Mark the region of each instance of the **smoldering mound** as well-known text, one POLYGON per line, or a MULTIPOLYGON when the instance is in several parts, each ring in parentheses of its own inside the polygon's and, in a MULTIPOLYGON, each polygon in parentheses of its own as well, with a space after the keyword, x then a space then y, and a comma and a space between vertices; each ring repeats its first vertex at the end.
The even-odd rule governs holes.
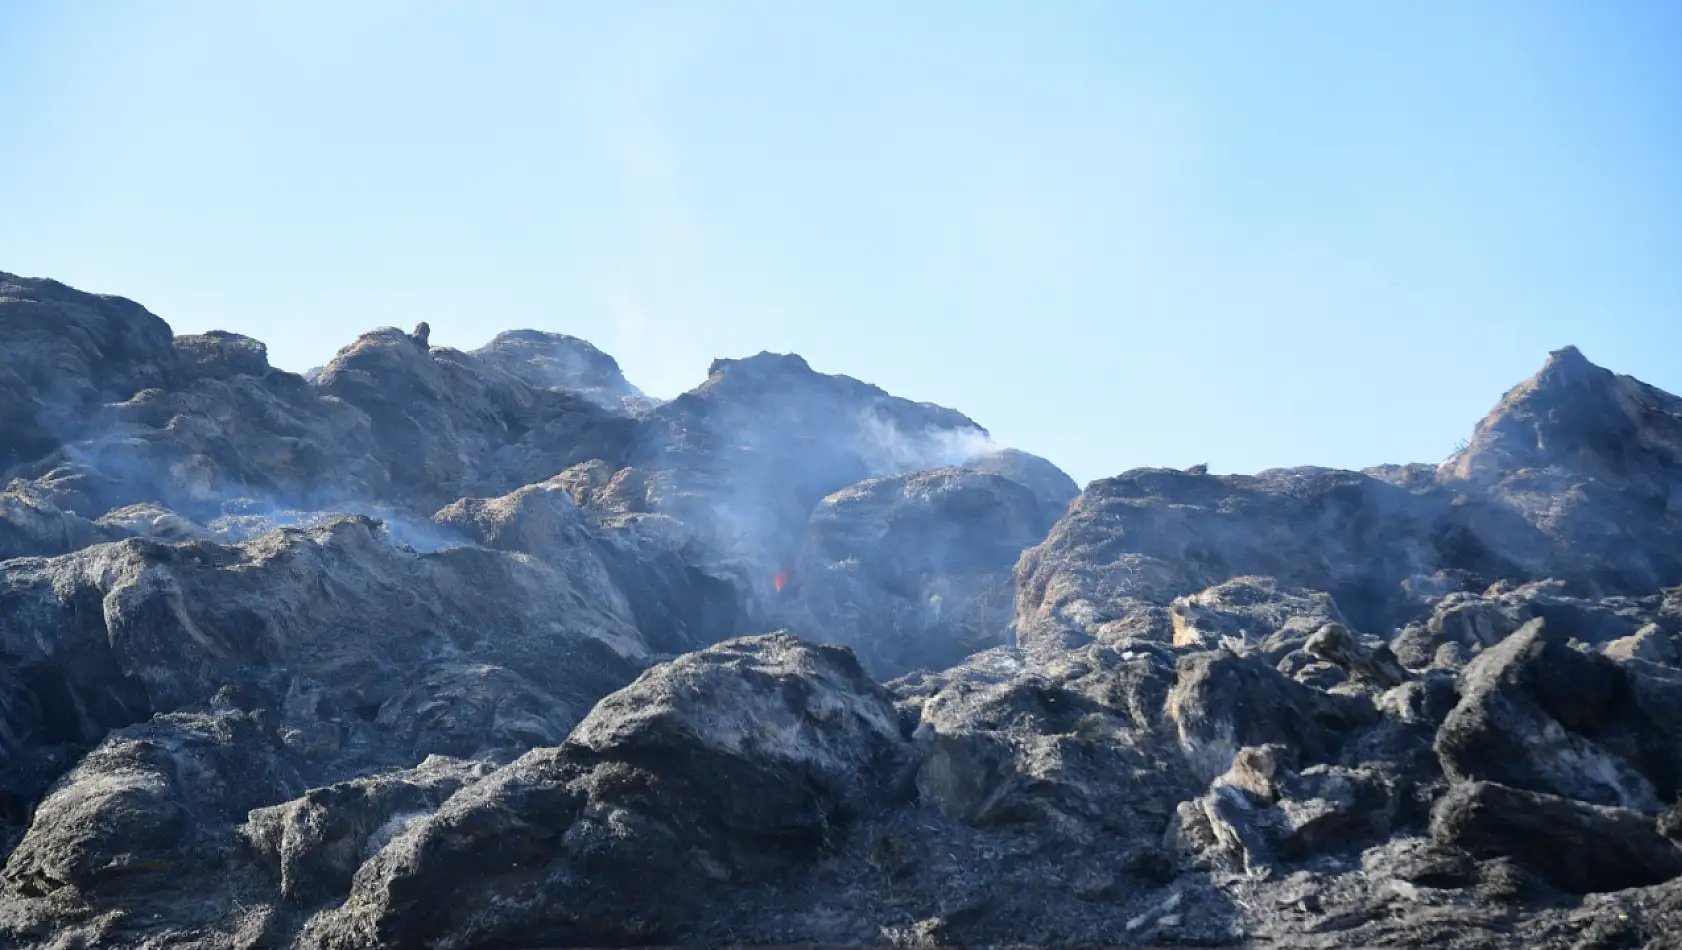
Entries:
POLYGON ((431 346, 426 330, 373 329, 304 377, 273 367, 261 342, 227 332, 179 336, 139 303, 0 274, 0 924, 8 946, 295 947, 510 947, 666 944, 1237 944, 1561 947, 1659 946, 1682 928, 1682 587, 1682 400, 1562 349, 1502 399, 1451 460, 1354 472, 1307 468, 1242 475, 1140 468, 1080 488, 1051 462, 996 444, 976 420, 772 353, 715 361, 697 387, 667 402, 647 398, 602 351, 575 336, 514 329, 474 352, 431 346))

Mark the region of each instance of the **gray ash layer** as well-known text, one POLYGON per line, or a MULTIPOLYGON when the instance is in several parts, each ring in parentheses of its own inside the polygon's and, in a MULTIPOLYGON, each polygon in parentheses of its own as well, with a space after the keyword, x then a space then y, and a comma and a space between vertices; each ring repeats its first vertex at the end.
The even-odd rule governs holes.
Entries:
POLYGON ((261 342, 226 332, 181 337, 135 302, 0 273, 0 945, 19 947, 448 948, 749 944, 1641 948, 1682 947, 1682 429, 1682 400, 1563 350, 1501 400, 1460 453, 1438 466, 1278 470, 1245 477, 1145 468, 1079 488, 1050 462, 996 445, 975 421, 773 353, 716 362, 696 389, 663 403, 632 387, 612 358, 574 336, 513 330, 473 353, 431 346, 427 328, 373 330, 306 377, 272 368, 261 342))

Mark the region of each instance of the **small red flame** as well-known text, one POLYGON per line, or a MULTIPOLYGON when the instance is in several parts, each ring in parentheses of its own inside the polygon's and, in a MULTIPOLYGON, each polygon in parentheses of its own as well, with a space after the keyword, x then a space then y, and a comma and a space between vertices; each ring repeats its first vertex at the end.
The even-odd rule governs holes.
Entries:
POLYGON ((775 588, 779 593, 783 591, 789 579, 790 574, 790 570, 786 568, 777 573, 774 577, 774 584, 775 588))

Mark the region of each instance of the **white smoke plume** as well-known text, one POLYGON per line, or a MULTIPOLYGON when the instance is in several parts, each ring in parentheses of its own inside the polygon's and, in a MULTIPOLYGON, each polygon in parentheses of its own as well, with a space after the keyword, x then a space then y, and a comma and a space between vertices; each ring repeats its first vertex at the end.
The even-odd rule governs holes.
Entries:
POLYGON ((928 429, 907 433, 891 420, 875 412, 861 412, 856 435, 856 448, 875 476, 885 476, 923 469, 962 465, 999 449, 992 438, 981 428, 949 429, 928 429))

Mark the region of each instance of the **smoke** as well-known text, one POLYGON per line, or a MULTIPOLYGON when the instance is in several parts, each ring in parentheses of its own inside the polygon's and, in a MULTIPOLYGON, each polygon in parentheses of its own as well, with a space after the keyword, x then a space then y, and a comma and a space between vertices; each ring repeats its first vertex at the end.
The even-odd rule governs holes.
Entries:
POLYGON ((907 432, 878 411, 866 410, 860 413, 854 440, 855 447, 874 477, 884 477, 923 469, 963 465, 979 457, 996 451, 998 446, 984 430, 977 428, 926 428, 913 432, 907 432))
POLYGON ((408 548, 419 554, 427 554, 464 547, 477 546, 471 540, 452 530, 435 525, 428 521, 420 521, 388 512, 376 511, 365 513, 380 520, 385 525, 388 537, 395 545, 408 548))
POLYGON ((291 527, 304 528, 326 523, 348 515, 360 515, 374 519, 383 525, 385 539, 393 545, 420 554, 429 554, 457 548, 475 546, 472 540, 455 531, 383 505, 352 503, 335 506, 331 509, 303 510, 285 507, 271 501, 243 498, 226 503, 227 514, 213 520, 206 526, 221 543, 237 543, 250 540, 276 528, 291 527))

